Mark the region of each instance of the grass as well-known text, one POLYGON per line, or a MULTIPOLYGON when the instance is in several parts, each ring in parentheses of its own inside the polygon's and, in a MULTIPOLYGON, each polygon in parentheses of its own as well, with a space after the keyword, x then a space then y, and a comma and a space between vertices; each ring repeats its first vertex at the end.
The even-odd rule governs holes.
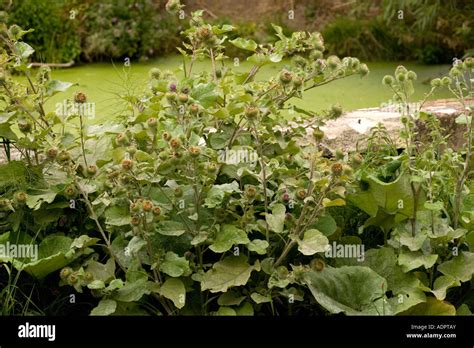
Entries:
MULTIPOLYGON (((144 63, 136 63, 132 62, 130 68, 125 68, 122 63, 94 63, 67 69, 55 70, 53 74, 53 78, 78 84, 64 93, 59 94, 50 99, 46 106, 48 111, 54 111, 56 103, 62 103, 65 98, 71 98, 74 91, 82 91, 86 93, 89 101, 96 103, 96 118, 88 122, 97 123, 102 122, 124 110, 124 105, 119 96, 127 93, 139 94, 146 85, 149 70, 153 67, 170 70, 182 76, 180 69, 182 61, 180 56, 169 56, 144 63)), ((429 80, 447 73, 450 65, 433 65, 429 66, 408 62, 373 62, 368 64, 371 73, 366 77, 352 76, 306 92, 303 100, 294 100, 295 105, 312 110, 319 110, 328 108, 335 103, 340 103, 345 110, 353 110, 366 107, 375 107, 391 99, 392 93, 380 83, 384 75, 393 73, 398 64, 404 64, 407 68, 415 71, 418 75, 418 79, 415 84, 415 94, 412 101, 420 100, 430 89, 429 80)), ((278 73, 282 65, 265 66, 258 75, 258 79, 266 79, 278 73)), ((209 69, 209 62, 203 61, 195 64, 195 71, 209 69)), ((247 71, 252 67, 244 61, 237 70, 247 71)), ((434 98, 445 98, 449 97, 448 91, 436 94, 434 98)))

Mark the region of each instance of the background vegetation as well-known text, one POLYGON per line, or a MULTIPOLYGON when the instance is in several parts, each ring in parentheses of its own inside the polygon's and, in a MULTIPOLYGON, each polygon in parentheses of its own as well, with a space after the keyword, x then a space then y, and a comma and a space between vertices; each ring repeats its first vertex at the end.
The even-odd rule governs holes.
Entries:
MULTIPOLYGON (((326 41, 326 47, 330 54, 357 56, 365 60, 417 60, 424 63, 451 63, 452 56, 460 58, 471 53, 474 46, 473 20, 474 16, 474 3, 468 0, 430 1, 425 0, 319 1, 278 1, 260 0, 257 5, 254 1, 207 1, 189 0, 184 2, 189 8, 188 12, 197 7, 207 9, 207 19, 217 24, 231 23, 239 28, 232 37, 240 35, 263 42, 269 42, 275 38, 270 23, 280 24, 286 34, 293 30, 320 30, 326 41), (294 19, 289 19, 289 11, 293 11, 294 19), (403 19, 399 18, 399 11, 403 11, 403 19)), ((10 13, 9 24, 16 23, 22 27, 35 29, 34 34, 29 34, 28 38, 36 50, 34 57, 36 61, 47 62, 92 61, 116 59, 127 57, 144 60, 169 53, 176 53, 175 47, 181 40, 179 33, 184 29, 177 18, 164 15, 165 0, 120 0, 116 1, 80 0, 26 0, 22 1, 0 0, 1 7, 10 13)), ((228 54, 241 55, 240 51, 230 48, 228 54)))

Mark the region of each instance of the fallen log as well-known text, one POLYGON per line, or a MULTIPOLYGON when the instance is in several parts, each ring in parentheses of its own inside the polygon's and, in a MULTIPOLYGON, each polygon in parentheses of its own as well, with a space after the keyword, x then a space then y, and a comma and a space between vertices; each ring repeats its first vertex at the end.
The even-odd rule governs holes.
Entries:
POLYGON ((71 61, 67 63, 48 63, 32 62, 31 65, 33 67, 43 67, 62 68, 67 68, 71 67, 76 63, 73 61, 71 61))

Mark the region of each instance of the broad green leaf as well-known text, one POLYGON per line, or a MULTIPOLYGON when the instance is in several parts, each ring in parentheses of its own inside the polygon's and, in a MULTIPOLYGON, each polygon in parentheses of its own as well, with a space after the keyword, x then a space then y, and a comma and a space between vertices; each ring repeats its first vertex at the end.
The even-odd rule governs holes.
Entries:
POLYGON ((245 50, 252 51, 254 52, 257 48, 257 43, 254 41, 241 38, 237 38, 233 40, 228 41, 232 44, 237 47, 245 50))
POLYGON ((208 108, 214 105, 217 100, 219 96, 216 91, 216 84, 211 82, 206 84, 202 83, 195 86, 191 91, 190 96, 194 99, 198 101, 204 108, 208 108))
POLYGON ((240 305, 240 303, 247 297, 243 296, 237 296, 237 294, 232 291, 228 291, 219 296, 219 297, 217 301, 220 306, 227 306, 240 305))
POLYGON ((87 288, 89 289, 96 290, 104 289, 105 287, 105 283, 101 280, 93 280, 92 282, 87 284, 87 288))
POLYGON ((34 49, 31 46, 24 42, 16 41, 13 45, 14 53, 22 58, 27 58, 33 54, 34 53, 34 49))
POLYGON ((284 230, 284 225, 286 210, 285 206, 282 204, 278 203, 273 206, 271 214, 266 215, 266 220, 271 231, 278 233, 282 233, 284 230))
POLYGON ((441 301, 433 297, 429 297, 425 303, 421 303, 411 308, 406 311, 399 313, 399 315, 412 316, 443 316, 456 315, 456 310, 454 306, 448 302, 441 301))
POLYGON ((329 236, 333 234, 337 229, 337 225, 334 219, 331 215, 327 214, 322 216, 321 216, 317 221, 314 227, 318 230, 322 232, 325 236, 329 236))
POLYGON ((239 186, 237 182, 233 181, 232 183, 228 184, 217 185, 213 185, 210 190, 209 190, 205 199, 204 206, 209 208, 213 208, 220 205, 223 201, 225 197, 230 195, 235 192, 240 192, 239 186))
POLYGON ((111 299, 102 299, 99 303, 97 307, 96 307, 91 311, 90 315, 95 316, 107 316, 114 313, 116 310, 117 306, 117 302, 111 299))
POLYGON ((38 249, 38 260, 27 263, 23 263, 15 258, 13 261, 13 265, 19 270, 25 271, 38 279, 42 279, 49 274, 62 268, 70 263, 74 259, 66 257, 66 255, 70 250, 70 246, 72 242, 71 238, 64 236, 54 235, 50 235, 41 242, 38 249))
POLYGON ((189 265, 189 261, 185 257, 181 257, 172 251, 168 251, 165 256, 165 258, 160 264, 160 270, 166 274, 172 277, 188 276, 191 272, 189 265))
POLYGON ((238 228, 233 225, 222 225, 219 232, 217 232, 216 237, 214 243, 209 248, 216 253, 222 253, 228 251, 233 245, 242 244, 247 244, 250 242, 245 231, 238 228))
POLYGON ((343 206, 346 204, 345 200, 341 198, 337 198, 333 200, 327 199, 329 198, 324 198, 323 201, 323 206, 326 207, 330 207, 343 206))
POLYGON ((265 240, 258 239, 254 239, 249 243, 247 244, 247 248, 251 251, 255 252, 260 255, 262 255, 266 254, 267 250, 268 246, 269 248, 269 243, 265 240))
POLYGON ((99 280, 105 283, 107 283, 112 280, 115 276, 115 262, 113 258, 109 258, 105 264, 103 264, 94 260, 89 261, 87 265, 86 271, 92 273, 94 280, 99 280))
POLYGON ((412 252, 408 251, 404 251, 400 253, 398 260, 398 264, 402 267, 403 272, 408 272, 414 269, 418 268, 422 266, 426 269, 428 269, 432 267, 436 261, 439 256, 435 254, 425 255, 422 251, 412 252))
POLYGON ((129 225, 131 220, 131 217, 129 212, 127 208, 126 207, 118 206, 114 206, 116 205, 108 207, 105 211, 106 223, 106 224, 114 226, 120 226, 129 225))
POLYGON ((34 210, 38 210, 43 202, 49 203, 53 202, 57 194, 55 192, 49 191, 45 191, 43 192, 45 193, 28 195, 28 197, 26 203, 28 207, 34 210))
POLYGON ((146 279, 142 278, 132 282, 128 282, 121 288, 117 290, 113 297, 114 300, 125 302, 132 302, 140 300, 144 295, 148 295, 153 292, 158 292, 158 285, 155 283, 146 279))
POLYGON ((308 272, 304 274, 303 278, 317 302, 328 311, 333 314, 342 312, 348 315, 387 315, 391 314, 390 307, 384 303, 386 300, 384 287, 388 282, 382 277, 368 267, 354 266, 346 266, 339 268, 327 267, 320 272, 308 272))
POLYGON ((465 304, 463 304, 459 307, 458 308, 456 314, 459 316, 469 316, 473 315, 473 314, 469 308, 469 306, 465 304))
POLYGON ((223 132, 218 132, 214 133, 211 133, 208 138, 209 138, 209 143, 211 148, 215 150, 219 150, 223 149, 228 145, 230 138, 231 135, 228 134, 223 132))
MULTIPOLYGON (((344 259, 342 265, 361 266, 365 266, 370 268, 387 280, 386 290, 392 292, 393 297, 388 299, 394 314, 405 310, 419 303, 427 301, 424 292, 431 290, 424 286, 418 278, 412 273, 404 273, 401 267, 397 263, 397 256, 394 249, 390 247, 383 247, 376 249, 371 249, 365 252, 365 256, 362 262, 355 259, 344 259)), ((338 267, 342 262, 337 262, 338 267)))
POLYGON ((48 96, 52 96, 60 92, 64 92, 70 87, 74 84, 69 82, 64 82, 57 80, 52 80, 50 81, 49 81, 46 87, 46 92, 48 96))
POLYGON ((168 278, 160 288, 159 293, 163 296, 171 300, 175 306, 179 309, 183 308, 185 304, 186 298, 186 292, 185 287, 181 279, 175 278, 168 278))
POLYGON ((162 221, 156 228, 157 232, 163 235, 170 236, 179 236, 185 233, 185 227, 182 223, 174 221, 162 221))
POLYGON ((433 285, 433 289, 431 292, 435 295, 438 300, 444 300, 446 296, 447 290, 450 288, 460 286, 461 284, 459 281, 454 278, 450 276, 442 275, 444 276, 441 276, 437 277, 433 285))
POLYGON ((463 251, 460 254, 449 261, 443 263, 438 266, 438 271, 459 281, 462 282, 470 281, 474 273, 474 253, 463 251))
POLYGON ((250 295, 250 296, 253 301, 258 304, 263 303, 267 303, 272 301, 271 296, 264 296, 258 293, 255 292, 250 295))
POLYGON ((238 256, 230 256, 221 261, 215 263, 211 269, 203 275, 201 283, 201 290, 204 291, 209 289, 212 293, 221 292, 225 292, 228 288, 238 286, 245 285, 248 281, 253 270, 260 271, 260 266, 258 262, 252 266, 247 263, 247 258, 243 255, 238 256))
POLYGON ((236 309, 236 315, 241 316, 253 316, 254 314, 254 310, 252 304, 248 302, 244 302, 242 305, 237 308, 236 309))
POLYGON ((218 311, 214 312, 214 315, 219 316, 236 316, 237 314, 235 310, 229 307, 224 306, 220 306, 222 307, 219 307, 218 311))
POLYGON ((310 229, 305 232, 302 240, 297 240, 298 244, 298 250, 304 255, 313 255, 319 252, 323 252, 328 248, 329 242, 326 236, 319 231, 315 229, 310 229))

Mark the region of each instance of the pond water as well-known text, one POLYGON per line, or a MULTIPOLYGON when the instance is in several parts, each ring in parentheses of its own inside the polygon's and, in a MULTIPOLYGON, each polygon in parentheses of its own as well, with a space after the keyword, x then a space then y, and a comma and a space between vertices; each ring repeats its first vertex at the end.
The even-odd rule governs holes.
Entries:
MULTIPOLYGON (((122 63, 96 63, 78 66, 66 69, 53 70, 53 78, 78 84, 66 92, 54 96, 46 105, 48 111, 53 111, 58 103, 62 103, 65 98, 70 98, 75 90, 87 93, 88 101, 96 103, 96 118, 88 122, 102 122, 124 109, 124 105, 119 96, 128 94, 139 94, 146 85, 149 70, 153 67, 171 70, 179 74, 182 61, 179 56, 169 56, 144 63, 132 62, 130 68, 125 69, 122 63)), ((334 103, 340 103, 344 110, 353 110, 366 107, 375 107, 389 101, 392 96, 391 91, 382 85, 381 81, 384 75, 393 73, 395 68, 401 63, 418 74, 418 78, 415 84, 414 102, 420 100, 430 89, 429 81, 448 72, 450 65, 432 65, 428 66, 410 62, 368 62, 370 74, 363 78, 356 76, 349 77, 305 92, 304 100, 294 100, 296 105, 311 110, 319 110, 330 107, 334 103)), ((258 75, 258 79, 266 79, 273 75, 276 75, 281 68, 281 64, 270 66, 265 66, 258 75)), ((209 63, 204 61, 196 63, 195 70, 209 69, 209 63)), ((436 94, 432 99, 445 98, 449 97, 449 92, 445 90, 436 94)), ((252 67, 244 61, 238 69, 242 71, 247 71, 252 67)))

